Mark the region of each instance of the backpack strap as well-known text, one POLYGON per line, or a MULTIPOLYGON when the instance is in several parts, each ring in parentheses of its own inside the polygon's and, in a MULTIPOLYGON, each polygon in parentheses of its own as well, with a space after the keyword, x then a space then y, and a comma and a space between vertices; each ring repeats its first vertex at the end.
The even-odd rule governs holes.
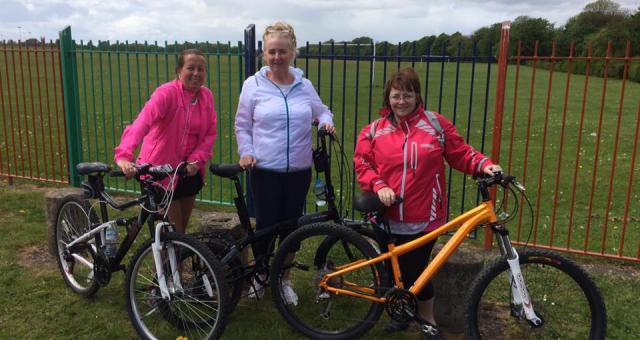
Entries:
POLYGON ((371 139, 371 140, 375 137, 377 125, 383 118, 378 118, 371 123, 370 128, 369 139, 371 139))
POLYGON ((435 113, 431 111, 426 111, 427 110, 424 111, 429 121, 432 126, 436 131, 438 134, 438 139, 442 148, 444 149, 445 145, 445 136, 444 131, 435 113))

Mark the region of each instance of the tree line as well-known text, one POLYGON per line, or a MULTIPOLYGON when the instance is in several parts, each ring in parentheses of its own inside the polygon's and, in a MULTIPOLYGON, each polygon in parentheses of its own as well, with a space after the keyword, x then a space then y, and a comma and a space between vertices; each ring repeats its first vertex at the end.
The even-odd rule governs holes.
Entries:
MULTIPOLYGON (((569 18, 564 25, 557 26, 546 19, 520 16, 511 21, 509 55, 514 56, 518 53, 522 56, 552 56, 569 56, 570 52, 574 56, 606 56, 611 43, 610 57, 624 57, 627 52, 627 42, 630 42, 629 56, 640 56, 640 8, 633 10, 622 9, 618 3, 610 0, 598 0, 586 5, 580 13, 569 18)), ((497 56, 501 33, 501 22, 480 28, 468 36, 460 33, 425 36, 417 40, 394 43, 384 41, 376 42, 370 37, 358 37, 349 42, 335 42, 331 40, 324 42, 321 47, 317 44, 299 47, 301 55, 331 55, 331 44, 336 55, 371 56, 375 50, 375 56, 412 56, 419 55, 442 56, 497 56)), ((608 77, 622 78, 624 70, 624 62, 611 62, 608 66, 608 77)), ((640 83, 640 62, 629 63, 628 78, 640 83)), ((590 64, 590 75, 604 76, 604 61, 595 61, 590 64)), ((585 73, 586 64, 577 62, 572 64, 572 73, 585 73)), ((555 63, 555 70, 566 70, 567 63, 563 61, 555 63)), ((549 67, 549 63, 541 62, 538 66, 549 67)))

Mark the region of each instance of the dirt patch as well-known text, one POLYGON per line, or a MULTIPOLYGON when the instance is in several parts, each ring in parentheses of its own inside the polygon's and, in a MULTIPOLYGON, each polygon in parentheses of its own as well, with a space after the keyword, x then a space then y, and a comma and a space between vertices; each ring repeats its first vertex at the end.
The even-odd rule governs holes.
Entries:
POLYGON ((586 272, 592 275, 596 273, 612 278, 631 280, 640 280, 640 267, 632 265, 621 264, 613 263, 608 264, 594 264, 580 263, 580 266, 584 268, 586 272))
POLYGON ((17 255, 17 263, 21 266, 29 270, 33 275, 37 277, 50 274, 55 273, 57 269, 55 260, 48 252, 46 244, 38 244, 25 247, 18 250, 17 255))

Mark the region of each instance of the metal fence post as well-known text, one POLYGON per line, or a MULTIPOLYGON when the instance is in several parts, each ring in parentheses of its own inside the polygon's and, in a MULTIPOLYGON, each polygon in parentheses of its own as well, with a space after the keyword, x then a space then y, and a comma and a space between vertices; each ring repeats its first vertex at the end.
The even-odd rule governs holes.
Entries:
MULTIPOLYGON (((496 97, 494 113, 494 122, 492 134, 492 149, 491 158, 497 165, 500 161, 501 134, 503 118, 507 68, 508 64, 509 37, 510 25, 510 21, 504 21, 502 25, 500 47, 498 59, 498 72, 496 90, 496 97)), ((493 235, 490 228, 485 228, 484 248, 487 250, 491 249, 493 235)), ((492 192, 492 197, 495 197, 495 188, 492 192)))
POLYGON ((60 41, 60 59, 62 71, 63 85, 63 98, 65 113, 65 122, 67 129, 67 149, 68 159, 69 179, 71 184, 76 187, 80 186, 80 178, 74 166, 81 161, 81 156, 82 144, 80 133, 80 122, 79 97, 77 73, 77 66, 75 50, 75 44, 72 39, 70 26, 68 26, 59 33, 60 41))
POLYGON ((251 24, 245 28, 244 35, 244 46, 245 74, 245 79, 253 75, 256 71, 256 46, 255 25, 251 24))
MULTIPOLYGON (((244 31, 244 61, 245 79, 255 74, 256 70, 256 49, 255 24, 249 24, 244 31)), ((247 205, 250 216, 255 217, 255 210, 254 210, 252 194, 249 188, 250 176, 250 172, 246 172, 247 176, 245 178, 245 193, 247 205)))

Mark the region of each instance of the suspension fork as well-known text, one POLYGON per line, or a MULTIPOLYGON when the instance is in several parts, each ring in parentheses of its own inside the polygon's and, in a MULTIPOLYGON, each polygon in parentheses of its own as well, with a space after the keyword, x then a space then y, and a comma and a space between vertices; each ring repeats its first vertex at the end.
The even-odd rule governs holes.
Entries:
MULTIPOLYGON (((170 300, 170 294, 165 275, 162 258, 163 246, 160 238, 164 227, 166 231, 170 231, 174 228, 170 223, 163 221, 157 223, 155 227, 154 240, 152 247, 153 256, 161 294, 164 299, 170 300)), ((173 286, 176 291, 182 291, 180 276, 179 265, 174 246, 172 244, 168 244, 165 251, 166 255, 169 259, 170 268, 173 286)))
POLYGON ((496 224, 491 226, 496 236, 496 239, 501 253, 507 260, 509 267, 509 280, 512 298, 511 305, 511 315, 521 319, 524 317, 533 327, 538 327, 542 325, 543 321, 535 311, 526 286, 525 280, 522 273, 519 261, 519 256, 516 250, 513 246, 508 235, 508 230, 501 224, 496 224))

